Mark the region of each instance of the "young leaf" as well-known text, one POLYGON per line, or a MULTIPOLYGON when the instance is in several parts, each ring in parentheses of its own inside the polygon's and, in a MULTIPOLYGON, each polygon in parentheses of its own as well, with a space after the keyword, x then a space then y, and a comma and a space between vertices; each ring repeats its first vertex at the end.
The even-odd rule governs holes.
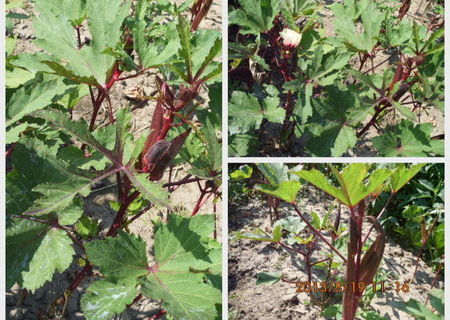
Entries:
POLYGON ((176 270, 185 271, 189 269, 189 266, 199 269, 204 269, 212 266, 213 261, 209 255, 209 250, 202 240, 212 234, 214 230, 213 215, 199 215, 190 219, 175 215, 171 215, 168 224, 160 229, 155 237, 155 243, 154 247, 155 253, 155 257, 159 264, 159 271, 170 270, 176 270))
POLYGON ((247 165, 243 165, 236 170, 230 173, 230 178, 234 180, 238 180, 247 179, 251 177, 253 172, 253 168, 251 166, 247 165))
POLYGON ((272 96, 272 99, 267 99, 261 104, 255 96, 239 91, 234 91, 231 98, 229 109, 229 114, 232 119, 229 123, 229 130, 231 134, 244 133, 254 129, 258 129, 261 123, 264 118, 272 122, 278 123, 282 123, 284 118, 284 110, 278 106, 279 101, 276 97, 272 96))
POLYGON ((245 239, 258 241, 277 242, 276 240, 271 237, 266 237, 260 234, 243 233, 237 232, 239 233, 235 233, 236 238, 239 239, 245 239))
MULTIPOLYGON (((92 177, 90 173, 79 170, 57 159, 53 153, 42 141, 35 139, 23 139, 22 143, 16 145, 14 152, 15 156, 13 159, 14 170, 7 175, 6 182, 7 187, 6 202, 7 214, 41 214, 49 213, 57 209, 63 209, 73 204, 72 200, 79 192, 85 195, 89 189, 92 177), (58 190, 57 195, 50 191, 43 185, 51 186, 58 190)), ((64 213, 60 211, 61 217, 63 219, 64 213)))
POLYGON ((121 108, 116 114, 116 136, 114 149, 116 156, 117 154, 119 162, 123 162, 123 153, 126 140, 131 137, 130 130, 131 124, 131 120, 132 116, 129 108, 121 108))
POLYGON ((178 22, 177 29, 179 36, 181 42, 180 55, 184 60, 187 73, 188 82, 192 80, 193 64, 192 57, 191 34, 190 29, 190 25, 184 17, 180 15, 178 18, 178 22))
POLYGON ((304 179, 325 192, 337 199, 344 204, 350 205, 343 192, 339 189, 332 185, 330 181, 319 171, 315 169, 298 171, 297 172, 293 171, 292 173, 297 175, 301 178, 304 179))
POLYGON ((36 8, 38 12, 51 12, 55 15, 61 15, 67 17, 74 27, 80 25, 84 19, 86 7, 86 0, 45 0, 47 1, 38 0, 36 3, 36 8))
POLYGON ((269 273, 261 272, 263 273, 258 273, 256 274, 257 278, 256 283, 257 285, 262 284, 267 284, 271 285, 276 283, 279 281, 280 281, 282 274, 280 273, 269 273))
POLYGON ((272 235, 272 239, 277 242, 279 242, 281 240, 282 234, 282 226, 279 224, 276 225, 275 224, 273 230, 272 235))
POLYGON ((290 233, 297 234, 306 227, 305 223, 299 216, 295 215, 290 215, 286 217, 279 220, 275 222, 274 226, 279 225, 281 225, 283 229, 284 229, 290 232, 290 233))
POLYGON ((162 307, 176 319, 197 319, 212 320, 217 318, 217 308, 220 304, 221 298, 221 291, 204 283, 202 274, 188 273, 170 273, 158 272, 149 275, 143 285, 142 290, 143 294, 157 300, 163 300, 162 307))
POLYGON ((333 172, 340 185, 340 188, 336 188, 321 172, 315 169, 308 171, 302 170, 304 171, 292 172, 295 174, 311 183, 337 199, 347 206, 352 207, 358 204, 363 199, 375 191, 389 178, 391 171, 386 169, 378 169, 371 173, 369 177, 367 176, 369 165, 360 163, 355 163, 347 166, 344 170, 340 172, 331 166, 333 172), (365 181, 368 177, 368 182, 365 181))
MULTIPOLYGON (((345 11, 339 10, 333 10, 336 17, 335 24, 336 33, 344 39, 344 43, 351 49, 357 51, 369 53, 371 52, 377 42, 378 35, 379 37, 381 25, 384 19, 384 15, 379 11, 374 2, 369 1, 366 8, 361 13, 361 20, 364 31, 361 33, 357 33, 355 29, 354 22, 349 18, 345 11)), ((346 3, 349 5, 354 5, 356 4, 346 3)))
POLYGON ((83 215, 76 224, 75 226, 77 234, 81 235, 84 238, 88 238, 93 237, 97 235, 99 230, 99 223, 95 220, 86 215, 83 215))
MULTIPOLYGON (((87 15, 90 34, 92 35, 92 47, 95 53, 95 67, 103 71, 103 82, 98 82, 104 85, 115 59, 114 57, 103 53, 106 49, 113 48, 120 42, 123 31, 121 29, 123 21, 127 17, 131 4, 131 3, 118 0, 87 0, 87 15)), ((101 80, 97 76, 97 81, 101 80)))
POLYGON ((256 97, 250 94, 238 91, 234 91, 232 94, 229 107, 229 113, 232 120, 229 121, 229 130, 231 134, 244 133, 258 128, 260 125, 264 117, 262 108, 256 97))
MULTIPOLYGON (((73 176, 69 179, 62 183, 45 183, 37 185, 32 191, 40 193, 43 196, 36 200, 34 206, 24 214, 42 215, 45 214, 58 211, 58 215, 60 219, 65 220, 65 224, 70 224, 73 219, 69 217, 74 214, 72 206, 74 202, 75 197, 79 195, 86 197, 90 193, 91 189, 90 187, 93 182, 89 179, 85 179, 75 176, 73 176)), ((74 223, 76 220, 71 223, 74 223)))
POLYGON ((218 57, 221 52, 222 48, 222 40, 219 33, 213 30, 202 30, 196 32, 192 40, 193 48, 192 58, 193 64, 193 73, 195 73, 194 79, 199 79, 204 72, 208 73, 208 70, 211 70, 213 60, 218 57))

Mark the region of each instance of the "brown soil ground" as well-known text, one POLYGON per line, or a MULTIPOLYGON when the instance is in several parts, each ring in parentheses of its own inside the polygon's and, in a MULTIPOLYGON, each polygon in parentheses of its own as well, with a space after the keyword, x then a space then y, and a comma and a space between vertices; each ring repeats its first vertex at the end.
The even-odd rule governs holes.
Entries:
MULTIPOLYGON (((233 239, 233 232, 240 231, 246 233, 259 228, 270 233, 272 229, 269 218, 270 212, 267 201, 255 198, 241 205, 229 204, 229 231, 230 237, 228 258, 229 264, 229 320, 254 320, 258 319, 273 320, 289 320, 300 319, 304 320, 323 319, 320 305, 312 303, 307 293, 296 293, 296 285, 280 281, 274 284, 264 284, 256 285, 256 274, 262 272, 281 272, 284 278, 293 281, 306 281, 307 277, 302 260, 302 256, 293 254, 279 246, 257 241, 233 239)), ((398 293, 391 291, 377 294, 370 304, 370 309, 375 311, 387 319, 415 319, 395 307, 399 303, 413 298, 424 303, 434 275, 433 270, 420 260, 416 280, 411 284, 409 293, 398 293)), ((415 268, 416 256, 388 238, 384 255, 380 268, 390 272, 387 283, 392 283, 396 281, 403 282, 411 279, 415 268)), ((322 216, 335 205, 332 199, 310 187, 302 190, 300 208, 303 213, 315 212, 322 216)), ((341 304, 341 298, 337 294, 333 294, 325 307, 334 304, 341 304)), ((313 273, 313 281, 323 281, 325 273, 316 269, 313 273)), ((321 245, 320 249, 313 254, 313 259, 318 259, 321 250, 330 251, 326 245, 321 245)), ((286 205, 281 211, 284 216, 296 214, 286 205)), ((341 217, 341 225, 345 225, 349 215, 343 209, 341 217)), ((444 289, 444 283, 439 280, 435 286, 444 289)))

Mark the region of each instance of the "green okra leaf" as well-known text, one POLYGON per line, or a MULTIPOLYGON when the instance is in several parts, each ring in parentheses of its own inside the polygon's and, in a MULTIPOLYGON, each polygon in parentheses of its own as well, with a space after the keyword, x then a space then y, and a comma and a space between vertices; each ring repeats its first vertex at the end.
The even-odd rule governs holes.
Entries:
POLYGON ((65 231, 57 229, 50 229, 45 235, 36 251, 35 252, 29 264, 29 271, 24 272, 22 273, 23 281, 23 286, 32 292, 42 286, 47 281, 52 280, 53 275, 56 271, 63 272, 69 267, 75 254, 71 240, 65 231))
POLYGON ((125 284, 118 284, 104 280, 97 280, 87 288, 87 293, 84 294, 81 300, 81 308, 86 319, 91 320, 109 320, 113 316, 119 314, 127 308, 127 305, 131 304, 133 300, 138 294, 136 287, 131 284, 123 285, 125 284))
POLYGON ((146 244, 141 237, 119 230, 117 237, 107 237, 103 240, 96 240, 85 243, 87 256, 92 263, 100 268, 100 272, 109 279, 114 282, 128 281, 130 279, 135 279, 148 273, 147 268, 148 264, 146 252, 146 244))
POLYGON ((271 195, 290 203, 296 202, 296 197, 302 186, 299 181, 291 180, 293 181, 284 181, 277 185, 263 184, 256 186, 256 189, 260 191, 271 195))

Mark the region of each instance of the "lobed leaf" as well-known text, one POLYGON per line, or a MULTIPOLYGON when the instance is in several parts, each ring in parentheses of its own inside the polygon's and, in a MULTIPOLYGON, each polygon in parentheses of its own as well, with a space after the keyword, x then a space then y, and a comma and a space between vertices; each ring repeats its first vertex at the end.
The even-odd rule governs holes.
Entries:
POLYGON ((296 202, 296 198, 298 193, 301 188, 301 184, 299 181, 295 181, 284 181, 277 185, 263 184, 255 186, 257 190, 271 195, 289 203, 293 203, 296 202))
POLYGON ((396 193, 407 183, 427 164, 424 163, 422 164, 418 164, 408 167, 404 164, 399 164, 393 172, 390 177, 390 181, 389 185, 392 192, 396 193))
POLYGON ((217 288, 204 283, 204 274, 220 273, 221 267, 221 249, 216 245, 211 246, 210 234, 214 231, 214 217, 210 215, 200 215, 190 218, 186 218, 170 214, 168 224, 159 226, 156 232, 154 248, 156 265, 151 268, 152 272, 148 275, 143 283, 142 291, 145 295, 154 299, 162 299, 164 308, 175 318, 186 319, 216 319, 221 301, 221 291, 217 288))
POLYGON ((6 111, 6 127, 10 126, 26 115, 44 108, 52 103, 56 95, 62 93, 61 87, 57 85, 56 79, 51 81, 39 82, 32 82, 18 89, 11 97, 7 104, 6 111))
POLYGON ((124 281, 146 275, 148 273, 147 266, 146 244, 141 237, 126 233, 125 231, 119 230, 117 237, 107 237, 103 240, 94 240, 85 244, 87 254, 90 261, 95 265, 99 267, 102 274, 113 282, 124 281))
POLYGON ((33 291, 41 287, 46 281, 50 281, 56 271, 63 272, 69 267, 72 262, 73 256, 75 252, 72 246, 72 241, 63 230, 55 229, 50 229, 46 234, 33 256, 29 264, 29 271, 24 272, 22 273, 23 281, 23 286, 32 292, 33 291))
POLYGON ((231 11, 229 15, 229 24, 237 24, 241 26, 240 32, 243 34, 258 34, 272 29, 273 21, 280 10, 280 2, 276 0, 239 0, 240 9, 231 11))
POLYGON ((137 295, 138 292, 135 286, 130 284, 126 285, 113 283, 106 280, 97 280, 87 288, 87 293, 84 294, 81 300, 81 308, 86 319, 91 320, 109 320, 115 315, 119 314, 127 308, 127 305, 131 304, 133 300, 137 295))
POLYGON ((48 227, 46 225, 23 219, 10 219, 7 224, 5 232, 6 236, 6 252, 5 256, 6 264, 6 288, 9 289, 17 282, 21 286, 23 286, 23 273, 27 272, 30 268, 30 264, 44 237, 48 227))
POLYGON ((369 166, 369 164, 355 163, 349 165, 341 172, 337 171, 334 167, 331 167, 333 173, 338 181, 340 188, 335 187, 321 172, 315 169, 307 171, 303 170, 299 171, 293 173, 306 180, 318 188, 329 194, 344 204, 350 207, 354 207, 356 205, 363 199, 377 190, 388 179, 392 172, 387 169, 378 169, 371 173, 370 177, 367 177, 369 166))

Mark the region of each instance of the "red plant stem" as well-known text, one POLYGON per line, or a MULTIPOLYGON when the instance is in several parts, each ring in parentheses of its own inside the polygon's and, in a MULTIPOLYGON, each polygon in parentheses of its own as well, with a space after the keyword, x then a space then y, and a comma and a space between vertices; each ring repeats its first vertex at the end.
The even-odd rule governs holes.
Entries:
POLYGON ((203 180, 199 178, 193 178, 191 179, 183 179, 179 181, 175 182, 174 182, 163 184, 163 187, 168 187, 179 186, 190 183, 195 182, 199 182, 203 180))
MULTIPOLYGON (((435 276, 431 284, 431 286, 430 290, 433 289, 436 282, 439 276, 442 269, 442 265, 444 264, 441 264, 443 263, 439 264, 438 268, 435 274, 435 276)), ((429 295, 428 295, 426 300, 425 302, 425 306, 428 303, 429 299, 429 295)))
MULTIPOLYGON (((380 103, 380 105, 376 106, 375 109, 375 113, 370 120, 364 127, 362 130, 357 133, 357 137, 361 137, 364 133, 368 131, 371 126, 376 124, 377 119, 381 112, 388 108, 392 106, 392 105, 386 98, 386 100, 380 103)), ((402 84, 395 94, 392 96, 392 100, 397 101, 399 101, 404 94, 408 92, 412 85, 416 83, 418 79, 402 84)))
POLYGON ((57 228, 63 230, 65 230, 65 228, 54 222, 48 220, 36 218, 32 216, 28 216, 12 214, 10 215, 8 215, 8 216, 13 218, 29 220, 37 223, 44 224, 57 228))
MULTIPOLYGON (((396 193, 394 190, 390 195, 388 199, 382 209, 379 213, 376 218, 378 220, 382 217, 388 206, 395 195, 396 193)), ((363 242, 364 243, 366 242, 369 237, 372 230, 373 230, 374 226, 372 225, 367 234, 363 242)))
POLYGON ((346 263, 347 261, 345 257, 325 238, 318 230, 313 227, 307 219, 303 216, 298 208, 296 203, 291 203, 291 205, 292 205, 299 216, 315 234, 329 246, 331 250, 332 250, 346 263))
POLYGON ((307 257, 307 253, 304 253, 306 252, 299 250, 301 249, 296 249, 281 242, 276 242, 276 243, 285 248, 288 250, 290 250, 294 252, 298 253, 305 257, 306 255, 307 257))
POLYGON ((42 224, 48 225, 53 228, 59 229, 65 231, 67 234, 72 240, 75 243, 84 251, 85 251, 84 245, 70 233, 71 229, 67 227, 63 226, 60 225, 57 221, 58 220, 52 221, 36 218, 32 216, 25 216, 12 214, 8 216, 19 219, 23 219, 31 221, 42 224))
POLYGON ((123 191, 121 177, 120 172, 117 172, 116 175, 117 184, 118 196, 120 202, 122 202, 124 201, 123 196, 124 198, 123 191))
POLYGON ((390 57, 387 58, 378 64, 373 67, 372 67, 366 71, 363 72, 363 74, 366 74, 374 70, 388 61, 390 61, 388 60, 392 58, 390 57))
POLYGON ((141 294, 139 294, 139 295, 135 297, 131 303, 127 305, 127 309, 128 308, 130 307, 141 299, 142 299, 143 295, 141 294))
POLYGON ((127 221, 127 223, 128 225, 132 223, 134 221, 140 217, 150 209, 150 208, 154 205, 150 204, 148 205, 138 213, 132 217, 132 218, 127 221))
POLYGON ((160 311, 151 317, 147 319, 149 320, 156 320, 160 318, 167 313, 165 310, 162 310, 160 311))
POLYGON ((5 153, 5 157, 7 158, 11 156, 13 152, 16 145, 16 143, 14 143, 8 146, 6 151, 5 153))
POLYGON ((74 235, 73 236, 67 228, 66 230, 65 230, 67 234, 71 239, 73 242, 77 244, 84 253, 86 252, 85 248, 82 242, 77 239, 74 235))
POLYGON ((116 235, 119 228, 121 228, 124 219, 123 219, 125 215, 130 204, 138 197, 140 193, 136 191, 131 194, 131 195, 127 197, 123 203, 122 203, 116 216, 113 222, 113 223, 107 233, 106 236, 114 236, 116 235))
POLYGON ((428 232, 428 234, 426 238, 423 242, 421 248, 417 257, 416 262, 415 268, 411 281, 413 281, 415 277, 417 272, 420 259, 423 253, 424 248, 428 241, 438 221, 438 217, 436 217, 433 222, 433 223, 428 232))
MULTIPOLYGON (((100 108, 105 98, 109 99, 108 94, 109 91, 116 81, 118 81, 122 72, 119 68, 118 62, 116 62, 111 72, 111 75, 104 87, 97 87, 98 91, 98 95, 96 99, 93 104, 93 114, 90 121, 89 130, 92 131, 94 130, 95 122, 100 108)), ((109 109, 110 117, 112 117, 112 111, 109 104, 109 109)))
POLYGON ((361 71, 367 60, 369 56, 367 53, 364 53, 363 57, 362 58, 360 53, 359 55, 360 63, 361 63, 359 69, 359 71, 361 71))
POLYGON ((150 69, 148 68, 143 68, 141 69, 135 73, 135 74, 120 78, 117 79, 117 81, 122 81, 133 78, 137 77, 141 75, 146 71, 150 69))
MULTIPOLYGON (((173 166, 171 165, 169 168, 169 172, 168 183, 171 183, 172 181, 173 170, 173 166)), ((172 190, 171 186, 166 187, 168 188, 168 192, 171 193, 172 190)))
POLYGON ((328 261, 332 258, 326 258, 321 260, 320 260, 313 263, 311 264, 314 265, 327 261, 328 261))
MULTIPOLYGON (((357 238, 356 245, 357 243, 356 250, 356 257, 355 272, 356 276, 355 279, 359 282, 361 270, 361 257, 363 245, 362 236, 362 225, 364 214, 365 205, 361 204, 349 209, 351 210, 350 217, 354 222, 356 226, 357 233, 356 234, 357 238)), ((352 238, 350 238, 350 242, 352 242, 352 238)), ((357 306, 354 306, 355 311, 357 306)), ((364 200, 361 201, 364 203, 364 200)))
POLYGON ((86 262, 86 264, 83 268, 77 275, 70 285, 68 289, 69 293, 67 296, 67 299, 73 291, 79 286, 85 277, 91 273, 92 269, 92 265, 88 262, 86 262))
POLYGON ((103 102, 104 98, 105 98, 103 92, 99 91, 98 95, 94 102, 93 107, 93 113, 90 121, 89 130, 92 131, 94 130, 95 123, 100 107, 103 102))
POLYGON ((201 194, 191 214, 191 216, 195 216, 198 212, 203 204, 204 204, 203 199, 209 192, 204 189, 202 189, 201 192, 201 194))
POLYGON ((363 134, 369 130, 371 126, 375 125, 376 122, 378 117, 384 110, 388 108, 388 105, 385 105, 381 107, 375 107, 375 113, 366 125, 357 133, 357 137, 361 137, 363 134))
POLYGON ((81 37, 80 30, 80 26, 76 26, 75 28, 77 33, 78 49, 81 49, 82 47, 81 37))
POLYGON ((217 211, 216 204, 214 201, 213 205, 213 209, 214 225, 214 229, 213 236, 214 240, 217 240, 217 211))
POLYGON ((192 32, 196 31, 200 23, 207 14, 212 4, 212 0, 197 0, 197 2, 193 5, 192 10, 194 11, 194 15, 192 16, 191 23, 191 32, 192 32))

